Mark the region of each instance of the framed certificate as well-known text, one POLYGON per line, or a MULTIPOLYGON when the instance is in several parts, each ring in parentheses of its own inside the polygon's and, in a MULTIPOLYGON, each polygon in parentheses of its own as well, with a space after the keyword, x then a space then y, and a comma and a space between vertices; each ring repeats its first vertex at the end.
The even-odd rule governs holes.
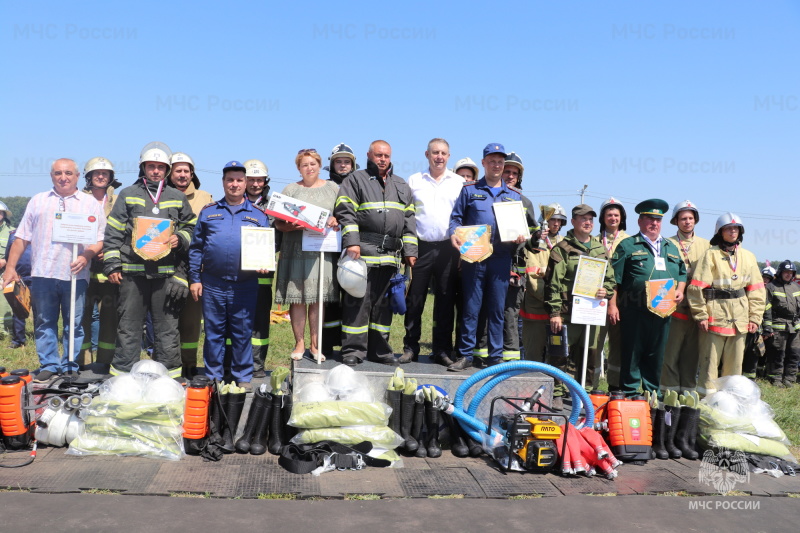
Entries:
POLYGON ((581 296, 592 299, 595 298, 598 290, 603 287, 608 261, 604 259, 585 256, 580 256, 575 276, 572 293, 576 296, 581 296))
POLYGON ((246 271, 265 270, 276 271, 275 248, 275 228, 251 227, 241 227, 241 269, 246 271))
POLYGON ((527 239, 531 237, 528 227, 523 205, 521 201, 509 201, 507 202, 497 202, 493 204, 493 208, 497 224, 499 236, 502 242, 506 242, 515 241, 520 235, 527 239))

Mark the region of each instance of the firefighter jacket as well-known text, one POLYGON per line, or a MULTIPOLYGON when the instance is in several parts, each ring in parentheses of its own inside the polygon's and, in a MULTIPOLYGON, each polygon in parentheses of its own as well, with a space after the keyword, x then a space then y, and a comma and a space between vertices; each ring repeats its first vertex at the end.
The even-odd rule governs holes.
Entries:
POLYGON ((731 336, 746 333, 749 321, 760 326, 764 314, 766 294, 761 274, 754 255, 738 246, 733 255, 735 271, 731 263, 731 255, 716 246, 712 246, 702 257, 697 264, 687 291, 692 317, 697 321, 708 320, 708 331, 723 336, 731 336))
POLYGON ((540 239, 534 249, 525 251, 526 263, 526 289, 523 304, 519 315, 526 320, 549 320, 550 317, 545 308, 544 302, 545 282, 545 276, 552 246, 563 240, 563 236, 557 235, 553 238, 540 239))
POLYGON ((213 202, 212 195, 206 191, 197 189, 194 182, 190 182, 187 188, 183 193, 186 197, 194 214, 199 215, 201 210, 207 205, 213 202))
POLYGON ((356 245, 361 247, 361 255, 368 267, 391 266, 399 267, 398 259, 401 253, 405 257, 418 257, 413 195, 406 181, 393 174, 392 167, 388 170, 385 181, 380 178, 377 166, 370 160, 366 169, 353 172, 342 182, 334 209, 334 215, 342 229, 342 249, 356 245))
POLYGON ((152 212, 155 206, 145 186, 146 177, 143 177, 130 186, 121 191, 108 218, 103 247, 104 273, 107 277, 112 273, 120 271, 124 274, 141 276, 145 276, 149 279, 169 277, 177 273, 181 279, 186 280, 186 264, 188 251, 197 218, 194 214, 185 195, 176 189, 167 186, 163 188, 158 204, 158 213, 152 212), (173 220, 173 234, 179 237, 179 245, 166 256, 157 260, 145 260, 134 251, 132 244, 135 220, 138 216, 173 220))
POLYGON ((788 332, 792 333, 800 328, 800 285, 795 280, 788 283, 777 277, 766 286, 766 302, 762 326, 764 333, 783 332, 788 332))
MULTIPOLYGON (((686 267, 687 275, 687 296, 688 294, 688 286, 691 282, 697 263, 700 259, 711 246, 709 241, 694 234, 687 239, 679 230, 675 236, 668 238, 678 249, 686 267)), ((688 297, 682 300, 678 305, 675 311, 671 316, 683 320, 689 320, 691 315, 688 297)))
MULTIPOLYGON (((103 274, 104 266, 102 256, 97 256, 92 259, 90 266, 90 280, 103 283, 107 281, 107 276, 103 274)), ((113 187, 108 187, 106 190, 106 200, 104 204, 104 213, 107 219, 113 208, 113 206, 117 198, 113 187)), ((92 188, 88 186, 82 190, 84 193, 92 195, 92 188)))
MULTIPOLYGON (((574 230, 569 230, 565 238, 551 249, 546 275, 545 298, 545 307, 551 317, 558 317, 568 315, 571 308, 572 292, 580 256, 586 256, 608 260, 605 249, 600 241, 592 235, 588 243, 579 242, 574 234, 574 230)), ((603 286, 607 293, 604 299, 609 299, 613 296, 615 283, 613 269, 608 261, 606 268, 603 286)))

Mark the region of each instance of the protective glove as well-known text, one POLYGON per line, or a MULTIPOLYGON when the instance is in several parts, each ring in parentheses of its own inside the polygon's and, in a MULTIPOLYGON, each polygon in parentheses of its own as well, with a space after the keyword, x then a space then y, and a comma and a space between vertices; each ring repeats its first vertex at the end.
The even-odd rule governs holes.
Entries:
POLYGON ((189 294, 189 290, 188 281, 175 275, 168 279, 166 291, 167 291, 166 306, 171 312, 179 312, 182 308, 189 294))

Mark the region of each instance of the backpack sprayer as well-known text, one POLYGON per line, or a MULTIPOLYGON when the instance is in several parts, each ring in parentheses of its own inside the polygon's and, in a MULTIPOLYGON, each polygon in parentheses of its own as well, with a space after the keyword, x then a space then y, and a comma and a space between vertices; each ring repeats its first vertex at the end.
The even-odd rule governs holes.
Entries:
MULTIPOLYGON (((30 446, 34 433, 34 422, 29 410, 30 402, 30 392, 28 386, 32 378, 27 370, 23 371, 14 371, 9 375, 0 379, 0 428, 4 446, 10 450, 21 450, 30 446)), ((36 444, 34 440, 32 451, 28 460, 20 464, 10 465, 0 463, 0 467, 12 468, 24 466, 33 462, 36 455, 36 444)))

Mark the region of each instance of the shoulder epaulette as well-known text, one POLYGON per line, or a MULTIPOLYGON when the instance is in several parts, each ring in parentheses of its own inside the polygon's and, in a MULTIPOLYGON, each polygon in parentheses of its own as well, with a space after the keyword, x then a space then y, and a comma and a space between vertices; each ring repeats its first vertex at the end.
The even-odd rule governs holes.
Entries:
POLYGON ((472 185, 476 185, 477 183, 477 181, 465 181, 463 184, 464 187, 472 185))
POLYGON ((507 187, 511 190, 516 192, 522 195, 522 190, 514 186, 507 185, 507 187))
POLYGON ((201 211, 209 207, 217 205, 218 202, 214 201, 213 202, 206 204, 201 210, 201 211))

